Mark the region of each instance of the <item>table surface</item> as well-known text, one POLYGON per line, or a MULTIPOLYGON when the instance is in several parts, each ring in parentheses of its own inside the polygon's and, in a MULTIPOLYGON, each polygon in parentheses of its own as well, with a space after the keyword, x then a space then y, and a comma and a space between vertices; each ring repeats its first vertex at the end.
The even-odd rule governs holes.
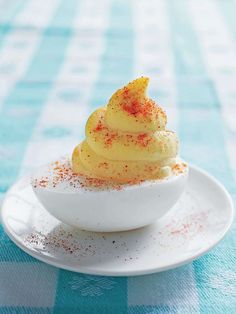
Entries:
MULTIPOLYGON (((141 0, 137 1, 119 0, 71 0, 67 1, 53 0, 45 2, 34 0, 0 0, 0 194, 2 199, 9 186, 21 175, 46 162, 71 151, 84 135, 84 124, 88 115, 97 107, 105 104, 113 92, 127 82, 141 75, 148 75, 151 79, 149 94, 166 108, 169 119, 169 128, 177 131, 181 141, 181 156, 211 173, 222 182, 234 198, 236 194, 235 176, 236 172, 236 53, 236 0, 202 0, 141 0)), ((118 278, 90 276, 57 269, 40 262, 24 253, 12 243, 0 226, 0 313, 202 313, 236 313, 236 233, 235 224, 226 238, 212 251, 190 264, 171 271, 138 277, 118 278)))

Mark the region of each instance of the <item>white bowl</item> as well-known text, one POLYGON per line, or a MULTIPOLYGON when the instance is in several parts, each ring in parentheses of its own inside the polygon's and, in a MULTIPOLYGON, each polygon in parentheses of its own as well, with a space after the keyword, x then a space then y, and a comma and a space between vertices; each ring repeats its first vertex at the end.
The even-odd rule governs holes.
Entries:
POLYGON ((100 232, 109 232, 122 231, 134 229, 148 225, 161 217, 169 211, 178 200, 184 190, 188 176, 188 168, 184 172, 170 177, 166 179, 151 181, 146 181, 140 184, 126 186, 119 190, 114 189, 106 190, 87 190, 83 188, 76 188, 63 189, 60 187, 36 187, 32 184, 34 192, 41 203, 49 213, 61 221, 67 224, 84 230, 100 232))

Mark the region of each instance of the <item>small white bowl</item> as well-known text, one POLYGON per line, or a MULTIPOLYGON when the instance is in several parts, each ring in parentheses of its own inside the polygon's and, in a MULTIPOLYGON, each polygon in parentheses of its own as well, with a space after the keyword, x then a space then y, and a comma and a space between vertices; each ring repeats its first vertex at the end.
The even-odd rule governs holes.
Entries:
MULTIPOLYGON (((87 190, 83 188, 68 187, 68 182, 66 189, 61 186, 55 187, 42 187, 32 184, 34 192, 41 203, 49 213, 61 221, 69 225, 85 230, 99 232, 112 232, 129 230, 134 229, 148 225, 161 217, 169 211, 178 200, 183 192, 188 178, 188 168, 183 172, 165 179, 150 181, 146 181, 140 184, 125 186, 120 190, 113 189, 105 190, 87 190)), ((45 174, 45 170, 41 170, 33 177, 33 181, 38 177, 40 172, 45 174)), ((50 170, 46 175, 50 177, 50 170)))

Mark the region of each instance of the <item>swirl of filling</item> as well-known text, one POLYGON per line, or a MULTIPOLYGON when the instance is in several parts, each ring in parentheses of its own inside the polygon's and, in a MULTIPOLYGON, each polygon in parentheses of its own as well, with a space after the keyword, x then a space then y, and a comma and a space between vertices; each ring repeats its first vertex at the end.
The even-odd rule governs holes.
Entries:
POLYGON ((151 99, 147 97, 146 92, 149 80, 147 77, 141 77, 131 82, 126 86, 116 91, 110 99, 107 105, 98 109, 91 114, 86 124, 86 139, 74 149, 72 157, 72 167, 74 172, 85 176, 103 178, 112 181, 125 183, 143 180, 161 178, 165 177, 171 174, 171 168, 175 163, 176 158, 178 151, 178 139, 175 133, 166 129, 167 118, 164 110, 160 107, 151 99))

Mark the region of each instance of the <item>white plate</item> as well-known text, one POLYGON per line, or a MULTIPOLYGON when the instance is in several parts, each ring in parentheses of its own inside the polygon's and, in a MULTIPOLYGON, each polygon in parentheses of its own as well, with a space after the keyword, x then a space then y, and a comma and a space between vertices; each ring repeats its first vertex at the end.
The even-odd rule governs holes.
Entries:
POLYGON ((190 166, 190 173, 186 191, 176 206, 164 217, 150 226, 132 231, 113 233, 95 233, 82 231, 65 225, 50 215, 37 200, 27 177, 20 180, 9 190, 4 201, 2 211, 2 219, 5 230, 9 237, 23 250, 34 257, 49 264, 72 271, 91 274, 119 276, 124 275, 138 275, 162 271, 182 265, 195 259, 208 251, 222 239, 229 229, 233 219, 233 207, 231 198, 225 188, 211 176, 197 168, 190 166))

